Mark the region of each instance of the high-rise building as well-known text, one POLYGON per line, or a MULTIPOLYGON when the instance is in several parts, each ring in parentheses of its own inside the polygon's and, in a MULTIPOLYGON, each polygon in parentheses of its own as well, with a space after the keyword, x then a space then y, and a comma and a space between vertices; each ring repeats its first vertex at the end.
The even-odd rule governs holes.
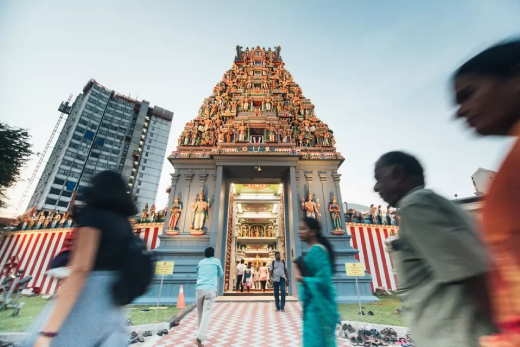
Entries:
POLYGON ((81 193, 95 174, 105 170, 113 170, 122 174, 128 182, 129 189, 139 209, 143 208, 146 203, 151 204, 155 202, 169 135, 173 113, 157 106, 151 107, 149 101, 139 101, 117 93, 103 86, 92 79, 86 85, 70 107, 66 102, 60 105, 59 110, 68 116, 29 203, 29 207, 47 210, 67 211, 71 204, 82 204, 83 198, 81 193))

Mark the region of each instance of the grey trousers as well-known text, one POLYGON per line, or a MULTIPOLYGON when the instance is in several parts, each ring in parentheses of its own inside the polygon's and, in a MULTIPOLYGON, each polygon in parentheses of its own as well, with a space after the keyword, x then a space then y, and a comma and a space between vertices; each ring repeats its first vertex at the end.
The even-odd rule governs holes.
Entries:
POLYGON ((196 293, 196 297, 198 320, 198 332, 197 339, 202 342, 206 339, 206 335, 207 331, 211 318, 211 312, 215 302, 216 296, 216 292, 212 290, 197 290, 196 293))

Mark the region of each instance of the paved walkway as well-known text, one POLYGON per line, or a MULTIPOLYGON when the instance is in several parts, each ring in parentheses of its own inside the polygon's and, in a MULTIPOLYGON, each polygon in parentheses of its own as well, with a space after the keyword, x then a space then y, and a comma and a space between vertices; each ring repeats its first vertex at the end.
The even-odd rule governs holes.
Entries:
MULTIPOLYGON (((286 312, 276 312, 274 303, 264 303, 260 302, 246 303, 228 302, 224 303, 216 303, 212 313, 212 318, 208 332, 208 339, 203 343, 208 347, 290 347, 302 347, 301 319, 302 312, 300 304, 292 302, 286 304, 286 312)), ((195 308, 181 321, 179 326, 172 328, 167 335, 161 338, 154 346, 189 347, 195 346, 195 342, 197 331, 197 313, 195 308)), ((338 338, 338 347, 351 346, 346 339, 338 338)))

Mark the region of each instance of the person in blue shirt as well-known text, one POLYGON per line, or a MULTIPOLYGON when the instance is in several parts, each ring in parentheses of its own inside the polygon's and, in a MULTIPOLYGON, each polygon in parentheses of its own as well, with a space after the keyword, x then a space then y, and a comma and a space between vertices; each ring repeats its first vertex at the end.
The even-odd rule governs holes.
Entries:
POLYGON ((197 347, 203 347, 202 341, 206 340, 206 334, 211 317, 211 312, 215 302, 217 289, 217 283, 218 277, 223 277, 223 271, 220 260, 214 257, 214 248, 208 247, 205 251, 205 259, 200 261, 197 267, 196 299, 198 318, 198 324, 197 347))

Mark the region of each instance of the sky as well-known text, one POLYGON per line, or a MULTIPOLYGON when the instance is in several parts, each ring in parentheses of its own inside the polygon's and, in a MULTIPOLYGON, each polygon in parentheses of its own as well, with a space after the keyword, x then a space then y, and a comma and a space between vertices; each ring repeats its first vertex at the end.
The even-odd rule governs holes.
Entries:
MULTIPOLYGON (((481 139, 452 118, 455 108, 450 92, 451 73, 463 62, 494 43, 520 35, 520 2, 516 0, 363 1, 359 0, 323 1, 264 1, 252 3, 241 1, 57 1, 20 1, 0 0, 0 119, 12 126, 27 128, 31 134, 34 152, 42 152, 59 117, 58 107, 72 92, 76 96, 91 77, 116 92, 147 100, 175 113, 167 149, 168 153, 176 149, 177 139, 185 123, 196 117, 199 107, 232 64, 236 45, 268 47, 281 46, 281 54, 287 68, 315 106, 316 113, 335 133, 338 151, 346 158, 340 170, 343 201, 365 205, 383 203, 374 191, 373 167, 379 156, 391 150, 404 150, 417 156, 425 168, 427 185, 447 197, 466 197, 475 194, 470 176, 480 167, 496 170, 511 144, 510 139, 481 139)), ((34 155, 23 171, 21 182, 9 190, 10 204, 16 208, 38 159, 34 155)), ((174 168, 165 160, 157 200, 158 207, 165 206, 167 198, 165 191, 174 168)), ((0 212, 5 215, 16 211, 12 208, 0 212)))

